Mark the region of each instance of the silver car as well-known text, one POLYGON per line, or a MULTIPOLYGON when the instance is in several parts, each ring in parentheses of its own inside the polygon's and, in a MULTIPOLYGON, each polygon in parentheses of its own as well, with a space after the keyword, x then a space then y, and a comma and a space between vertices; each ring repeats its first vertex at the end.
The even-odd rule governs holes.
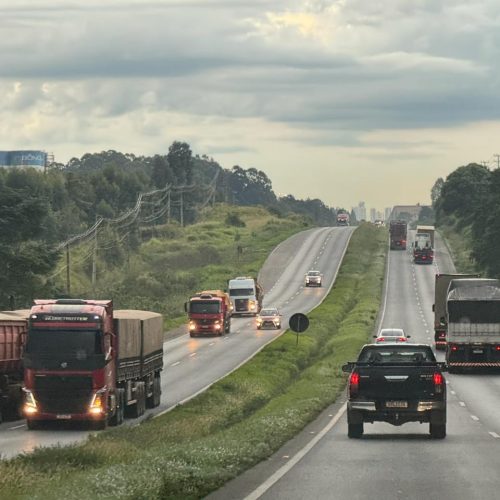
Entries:
POLYGON ((306 287, 313 286, 317 286, 321 287, 322 285, 322 275, 319 271, 313 270, 311 270, 306 273, 305 278, 305 285, 306 287))
POLYGON ((256 323, 257 329, 267 328, 268 327, 277 329, 281 329, 281 320, 282 316, 277 308, 272 307, 268 307, 261 310, 256 319, 256 323))
POLYGON ((378 334, 373 336, 376 344, 389 343, 406 343, 411 336, 405 334, 404 330, 399 328, 385 328, 380 330, 378 334))

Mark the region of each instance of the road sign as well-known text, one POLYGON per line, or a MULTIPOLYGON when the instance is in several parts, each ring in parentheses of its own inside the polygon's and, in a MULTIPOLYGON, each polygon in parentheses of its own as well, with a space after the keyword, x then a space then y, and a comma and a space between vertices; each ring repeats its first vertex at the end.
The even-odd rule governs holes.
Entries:
POLYGON ((291 330, 297 333, 301 333, 307 330, 309 325, 309 321, 308 317, 304 314, 300 313, 296 313, 290 317, 289 322, 289 326, 291 330))

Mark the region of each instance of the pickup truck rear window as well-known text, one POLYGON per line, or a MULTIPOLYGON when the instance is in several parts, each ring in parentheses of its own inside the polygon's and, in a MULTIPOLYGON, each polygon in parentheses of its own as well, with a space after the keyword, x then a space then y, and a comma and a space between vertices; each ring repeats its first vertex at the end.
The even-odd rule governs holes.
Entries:
POLYGON ((431 363, 435 363, 436 361, 431 349, 423 346, 421 347, 414 347, 404 348, 400 346, 389 346, 389 345, 382 348, 365 348, 360 354, 358 361, 358 363, 381 364, 408 364, 431 363))

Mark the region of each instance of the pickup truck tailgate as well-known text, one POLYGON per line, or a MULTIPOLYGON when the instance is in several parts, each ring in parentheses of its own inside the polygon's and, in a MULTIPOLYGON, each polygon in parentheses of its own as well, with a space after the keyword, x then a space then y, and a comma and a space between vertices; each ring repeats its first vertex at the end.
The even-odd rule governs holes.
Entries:
POLYGON ((436 391, 436 387, 434 379, 436 371, 436 367, 430 366, 389 366, 385 365, 383 368, 374 366, 366 367, 358 367, 359 379, 357 394, 357 399, 383 400, 394 399, 402 399, 411 400, 411 399, 434 398, 436 391))

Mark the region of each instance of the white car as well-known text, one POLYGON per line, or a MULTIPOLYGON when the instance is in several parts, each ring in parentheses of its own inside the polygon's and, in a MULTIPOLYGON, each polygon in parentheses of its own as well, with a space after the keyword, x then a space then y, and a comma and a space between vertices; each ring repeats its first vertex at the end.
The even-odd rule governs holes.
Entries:
POLYGON ((261 309, 261 310, 256 319, 257 329, 261 329, 267 327, 271 327, 277 329, 281 329, 281 320, 282 316, 277 308, 273 307, 269 307, 261 309))
POLYGON ((411 336, 405 334, 404 330, 399 328, 385 328, 380 330, 378 334, 373 336, 376 344, 383 343, 400 343, 407 342, 411 336))
POLYGON ((313 286, 317 286, 321 287, 322 285, 322 275, 319 271, 313 270, 311 270, 306 273, 305 278, 305 285, 306 287, 313 286))

